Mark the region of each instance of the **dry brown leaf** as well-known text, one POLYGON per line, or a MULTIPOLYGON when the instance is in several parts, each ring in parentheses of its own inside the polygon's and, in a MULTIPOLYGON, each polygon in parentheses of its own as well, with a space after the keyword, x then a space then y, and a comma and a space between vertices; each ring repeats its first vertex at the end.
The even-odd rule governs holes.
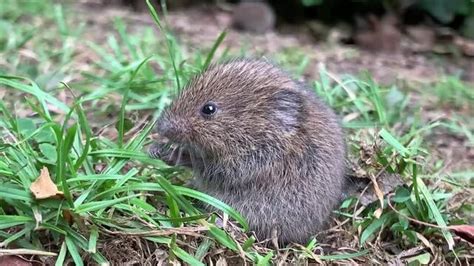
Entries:
POLYGON ((63 216, 65 220, 66 220, 69 225, 72 225, 74 221, 74 218, 70 210, 63 210, 63 216))
POLYGON ((421 240, 422 243, 431 250, 432 253, 435 254, 435 251, 432 244, 430 243, 428 239, 421 234, 417 232, 415 232, 415 233, 419 240, 421 240))
POLYGON ((384 194, 381 190, 374 175, 371 174, 370 177, 371 180, 373 185, 373 188, 378 199, 380 203, 380 208, 374 212, 374 214, 377 219, 380 218, 381 215, 383 210, 384 200, 384 194))
POLYGON ((226 266, 228 265, 226 259, 224 257, 220 256, 216 263, 216 266, 226 266))
POLYGON ((455 234, 472 244, 474 244, 474 226, 472 225, 456 225, 454 226, 449 226, 449 229, 455 232, 455 234))
POLYGON ((36 199, 45 199, 54 197, 59 196, 63 196, 63 192, 58 190, 57 186, 54 183, 51 179, 49 173, 48 168, 44 167, 41 170, 40 175, 37 179, 37 180, 32 183, 30 187, 30 190, 34 195, 36 199))
POLYGON ((374 214, 373 212, 374 215, 377 219, 380 218, 381 214, 382 215, 383 210, 382 208, 378 208, 375 212, 374 210, 374 214))

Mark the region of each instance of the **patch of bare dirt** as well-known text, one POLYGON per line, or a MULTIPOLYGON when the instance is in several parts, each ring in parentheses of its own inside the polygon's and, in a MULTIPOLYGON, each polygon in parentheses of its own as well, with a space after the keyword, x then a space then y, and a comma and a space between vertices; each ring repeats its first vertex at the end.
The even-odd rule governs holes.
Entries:
POLYGON ((305 74, 314 78, 318 63, 325 63, 330 71, 340 74, 358 74, 362 71, 368 70, 377 81, 386 84, 391 84, 398 80, 403 80, 421 82, 428 82, 436 80, 444 74, 460 71, 466 63, 462 62, 458 65, 442 60, 442 63, 430 58, 423 54, 414 53, 410 48, 411 42, 405 37, 402 41, 402 48, 387 52, 375 52, 337 43, 318 42, 306 31, 304 26, 297 28, 289 28, 284 30, 286 34, 275 31, 262 34, 249 34, 229 29, 232 14, 216 9, 193 8, 193 9, 171 12, 167 18, 169 25, 179 37, 182 42, 193 48, 210 47, 217 37, 225 28, 229 31, 221 49, 229 48, 234 51, 238 51, 244 47, 249 54, 270 56, 279 52, 300 49, 310 60, 310 64, 305 74))
MULTIPOLYGON (((218 53, 228 49, 237 53, 243 49, 248 54, 256 56, 262 55, 269 57, 279 52, 286 51, 302 51, 311 61, 305 73, 307 77, 315 77, 317 73, 317 67, 319 63, 324 63, 330 71, 340 74, 358 74, 364 71, 370 72, 375 80, 383 84, 392 84, 398 80, 402 80, 410 82, 430 82, 436 80, 442 75, 466 71, 463 76, 470 77, 469 59, 461 59, 456 62, 451 62, 421 53, 416 53, 411 46, 417 45, 406 37, 402 37, 402 48, 387 52, 375 52, 337 43, 317 40, 310 34, 306 26, 294 27, 288 26, 280 29, 262 34, 252 34, 240 32, 230 28, 232 13, 215 7, 196 7, 188 9, 169 12, 166 18, 167 24, 171 28, 185 48, 189 51, 196 49, 210 48, 222 31, 227 29, 228 33, 223 43, 218 50, 218 53)), ((147 13, 135 13, 122 9, 115 8, 95 9, 88 6, 79 5, 78 10, 91 27, 86 37, 97 41, 104 40, 104 29, 111 29, 114 17, 120 17, 126 20, 128 25, 135 31, 140 31, 145 26, 154 26, 151 16, 147 13)))
POLYGON ((432 153, 436 158, 440 159, 444 159, 444 172, 463 171, 467 171, 472 170, 474 159, 474 145, 467 139, 463 136, 455 135, 451 133, 444 131, 439 131, 429 136, 429 141, 433 144, 433 148, 432 153))
POLYGON ((156 246, 150 247, 150 242, 144 241, 137 237, 120 236, 118 237, 110 238, 101 248, 102 252, 112 265, 156 265, 164 262, 168 257, 168 252, 160 249, 156 246))

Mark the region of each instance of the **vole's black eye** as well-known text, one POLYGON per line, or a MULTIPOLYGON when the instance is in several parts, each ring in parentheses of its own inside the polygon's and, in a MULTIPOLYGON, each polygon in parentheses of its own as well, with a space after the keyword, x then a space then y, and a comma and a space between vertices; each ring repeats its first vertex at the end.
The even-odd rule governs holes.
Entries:
POLYGON ((201 114, 205 117, 210 117, 215 114, 217 110, 217 106, 214 103, 210 102, 204 105, 201 110, 201 114))

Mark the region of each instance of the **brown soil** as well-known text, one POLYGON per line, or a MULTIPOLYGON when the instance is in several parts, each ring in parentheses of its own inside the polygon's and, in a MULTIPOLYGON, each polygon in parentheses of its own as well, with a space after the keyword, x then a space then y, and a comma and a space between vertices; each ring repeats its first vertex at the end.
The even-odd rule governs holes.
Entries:
MULTIPOLYGON (((263 34, 250 34, 237 31, 229 28, 231 21, 231 13, 215 7, 197 7, 190 9, 169 12, 165 21, 188 50, 210 48, 216 39, 223 30, 227 29, 228 33, 218 52, 228 48, 237 54, 243 47, 249 55, 261 55, 269 57, 279 52, 295 50, 295 48, 311 60, 304 74, 309 77, 313 77, 317 74, 318 64, 324 63, 331 72, 341 74, 358 74, 364 71, 371 73, 375 80, 383 84, 392 84, 401 80, 408 82, 429 82, 437 80, 440 76, 464 71, 466 79, 470 79, 471 64, 469 58, 461 58, 453 59, 440 55, 418 53, 413 49, 414 43, 406 37, 402 37, 401 44, 401 49, 387 52, 376 52, 360 49, 355 46, 343 45, 338 43, 316 40, 306 26, 284 26, 274 31, 263 34)), ((135 13, 124 9, 112 8, 97 9, 86 5, 80 5, 78 9, 92 28, 89 32, 95 36, 89 36, 96 40, 104 39, 103 29, 109 29, 112 25, 114 17, 123 17, 129 26, 138 32, 144 26, 154 26, 151 16, 147 13, 135 13)), ((336 27, 334 34, 338 32, 336 27)))

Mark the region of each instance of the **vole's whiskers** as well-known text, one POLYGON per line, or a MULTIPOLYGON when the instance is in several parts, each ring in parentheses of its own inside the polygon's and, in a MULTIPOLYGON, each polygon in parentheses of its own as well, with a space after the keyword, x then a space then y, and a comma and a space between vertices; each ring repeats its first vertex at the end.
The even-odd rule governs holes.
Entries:
POLYGON ((178 148, 177 146, 171 146, 172 150, 170 156, 170 160, 175 162, 173 163, 176 165, 177 154, 179 149, 178 148))
POLYGON ((183 148, 181 147, 177 147, 178 153, 177 157, 176 164, 177 165, 179 166, 181 162, 182 158, 183 148))
POLYGON ((197 167, 195 155, 195 152, 190 149, 188 149, 189 154, 191 162, 192 168, 196 168, 197 167))
POLYGON ((207 160, 205 156, 203 151, 201 150, 199 150, 200 155, 203 165, 205 171, 207 171, 209 167, 208 168, 207 160))

